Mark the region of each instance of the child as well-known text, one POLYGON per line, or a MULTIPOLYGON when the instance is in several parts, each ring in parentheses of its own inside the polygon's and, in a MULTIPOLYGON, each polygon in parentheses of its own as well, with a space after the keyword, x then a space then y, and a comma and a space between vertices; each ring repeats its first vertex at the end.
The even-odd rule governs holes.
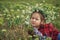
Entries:
POLYGON ((45 16, 43 15, 43 11, 41 10, 35 10, 31 15, 30 20, 31 24, 35 30, 36 34, 37 34, 41 36, 45 36, 53 38, 51 39, 54 40, 60 40, 60 36, 59 31, 55 28, 54 27, 52 24, 53 23, 50 23, 46 24, 45 21, 45 16), (36 33, 39 32, 41 33, 36 33), (36 32, 36 30, 37 30, 37 31, 36 32))

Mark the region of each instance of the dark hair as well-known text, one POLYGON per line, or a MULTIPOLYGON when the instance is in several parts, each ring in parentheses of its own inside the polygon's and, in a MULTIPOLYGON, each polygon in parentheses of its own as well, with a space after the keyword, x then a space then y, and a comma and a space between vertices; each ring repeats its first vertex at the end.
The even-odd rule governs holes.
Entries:
MULTIPOLYGON (((40 14, 41 18, 41 20, 45 20, 45 16, 43 11, 41 10, 34 10, 31 15, 31 16, 35 13, 36 13, 40 14)), ((31 18, 31 17, 30 16, 30 18, 31 18)))

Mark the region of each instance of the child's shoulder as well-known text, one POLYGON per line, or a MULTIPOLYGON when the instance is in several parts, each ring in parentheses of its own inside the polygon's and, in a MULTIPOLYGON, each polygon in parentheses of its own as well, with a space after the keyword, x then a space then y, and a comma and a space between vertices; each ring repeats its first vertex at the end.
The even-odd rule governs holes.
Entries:
POLYGON ((58 29, 52 24, 54 23, 49 23, 45 24, 45 29, 46 27, 49 28, 51 30, 53 30, 57 32, 58 32, 58 29))
POLYGON ((54 27, 53 23, 47 23, 43 26, 53 28, 54 27))

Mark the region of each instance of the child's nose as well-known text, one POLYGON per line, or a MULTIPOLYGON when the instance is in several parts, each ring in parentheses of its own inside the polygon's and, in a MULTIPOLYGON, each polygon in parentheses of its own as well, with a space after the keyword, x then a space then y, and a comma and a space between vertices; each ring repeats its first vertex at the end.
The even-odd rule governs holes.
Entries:
POLYGON ((33 21, 36 21, 34 18, 33 21))

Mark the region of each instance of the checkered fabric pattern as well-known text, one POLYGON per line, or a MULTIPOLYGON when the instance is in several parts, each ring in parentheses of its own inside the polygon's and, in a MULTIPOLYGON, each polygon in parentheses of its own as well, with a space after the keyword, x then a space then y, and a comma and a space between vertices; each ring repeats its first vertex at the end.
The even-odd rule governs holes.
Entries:
POLYGON ((41 28, 37 29, 45 36, 46 34, 47 37, 51 37, 52 39, 53 40, 57 40, 57 38, 59 31, 54 27, 52 23, 48 23, 50 24, 46 24, 39 27, 41 28))

